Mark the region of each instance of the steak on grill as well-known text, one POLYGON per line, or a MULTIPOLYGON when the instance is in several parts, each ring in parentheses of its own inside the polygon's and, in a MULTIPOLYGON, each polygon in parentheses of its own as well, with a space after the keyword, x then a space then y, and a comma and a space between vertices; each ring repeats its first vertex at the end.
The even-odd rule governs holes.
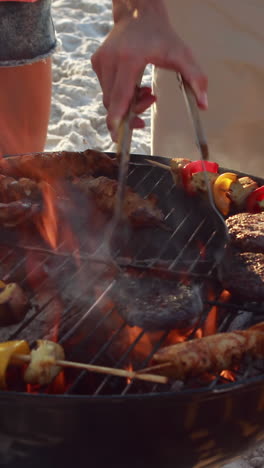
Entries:
POLYGON ((255 214, 243 213, 237 214, 228 218, 226 222, 228 227, 231 238, 231 241, 235 247, 244 252, 255 252, 264 253, 264 212, 255 214))
POLYGON ((239 299, 247 301, 259 302, 264 301, 264 254, 260 253, 247 252, 241 253, 234 251, 232 255, 228 254, 222 266, 223 270, 223 285, 231 294, 236 296, 239 299))

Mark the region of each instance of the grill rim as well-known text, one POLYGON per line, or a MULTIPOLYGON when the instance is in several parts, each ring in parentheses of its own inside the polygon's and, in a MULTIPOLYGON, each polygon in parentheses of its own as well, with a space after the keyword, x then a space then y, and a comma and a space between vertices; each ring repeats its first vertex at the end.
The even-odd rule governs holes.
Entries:
POLYGON ((0 398, 2 401, 2 397, 7 397, 7 399, 19 397, 26 398, 29 396, 36 400, 40 399, 49 400, 53 399, 58 400, 76 400, 85 401, 89 400, 94 401, 114 402, 118 403, 119 400, 134 400, 143 401, 141 400, 153 401, 159 399, 169 400, 171 397, 174 400, 180 401, 189 400, 189 396, 200 396, 199 401, 206 401, 209 399, 218 399, 224 394, 233 395, 238 390, 247 391, 248 387, 251 390, 260 386, 264 387, 264 373, 262 376, 252 377, 251 380, 244 383, 238 382, 222 385, 224 386, 216 389, 208 390, 208 385, 205 392, 203 386, 196 389, 189 389, 182 391, 150 392, 151 393, 116 395, 118 394, 108 395, 91 395, 69 394, 66 393, 62 394, 31 393, 15 391, 6 391, 0 390, 0 398))

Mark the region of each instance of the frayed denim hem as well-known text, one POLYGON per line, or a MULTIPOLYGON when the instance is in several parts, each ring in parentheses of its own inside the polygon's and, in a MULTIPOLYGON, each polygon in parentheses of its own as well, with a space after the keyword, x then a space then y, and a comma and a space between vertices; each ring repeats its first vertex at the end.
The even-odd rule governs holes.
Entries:
POLYGON ((10 60, 0 61, 0 69, 6 67, 4 68, 11 67, 15 67, 29 65, 33 64, 40 61, 43 61, 53 55, 56 50, 58 46, 58 41, 56 41, 54 45, 51 47, 49 51, 43 54, 41 54, 35 57, 30 59, 10 60))
POLYGON ((39 0, 34 3, 4 2, 0 2, 0 67, 15 67, 33 63, 39 61, 43 60, 51 55, 55 50, 57 45, 56 36, 51 13, 51 0, 39 0))

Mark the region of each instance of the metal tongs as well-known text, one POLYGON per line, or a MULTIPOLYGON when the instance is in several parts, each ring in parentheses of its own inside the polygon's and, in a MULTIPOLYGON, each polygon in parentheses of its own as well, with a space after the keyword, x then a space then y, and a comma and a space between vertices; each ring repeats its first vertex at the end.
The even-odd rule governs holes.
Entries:
POLYGON ((219 265, 223 258, 227 246, 229 242, 229 235, 227 226, 223 217, 216 207, 215 204, 211 185, 206 170, 204 161, 209 160, 209 149, 206 136, 200 116, 200 112, 197 103, 196 98, 192 89, 188 83, 184 80, 180 74, 178 74, 178 80, 183 94, 187 109, 189 115, 193 126, 196 138, 196 142, 201 155, 201 159, 204 172, 205 180, 209 199, 212 210, 213 220, 219 240, 218 247, 215 252, 216 265, 219 265))
POLYGON ((133 110, 137 99, 137 92, 140 87, 144 71, 143 71, 138 78, 136 87, 134 93, 134 95, 129 106, 128 110, 121 123, 119 129, 118 133, 117 152, 117 157, 119 161, 118 185, 116 197, 116 202, 114 214, 112 222, 112 230, 116 227, 122 215, 123 205, 124 198, 128 174, 130 158, 130 151, 133 131, 131 125, 133 119, 135 115, 133 110))
MULTIPOLYGON (((118 181, 114 214, 105 236, 105 244, 107 247, 107 252, 110 257, 110 243, 121 219, 122 215, 124 199, 129 168, 131 143, 133 130, 131 126, 132 119, 135 115, 133 110, 137 99, 137 92, 141 84, 144 71, 143 70, 138 79, 134 94, 127 111, 120 124, 118 132, 117 153, 117 157, 119 162, 118 181)), ((113 258, 111 262, 115 263, 113 258)))

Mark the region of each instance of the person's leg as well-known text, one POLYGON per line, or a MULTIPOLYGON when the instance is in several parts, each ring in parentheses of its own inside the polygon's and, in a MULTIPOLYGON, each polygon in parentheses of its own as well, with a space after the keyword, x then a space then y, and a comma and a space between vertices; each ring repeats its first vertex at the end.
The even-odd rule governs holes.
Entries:
POLYGON ((0 68, 0 155, 43 151, 45 144, 50 112, 51 92, 52 83, 51 72, 51 58, 46 59, 46 60, 23 66, 0 68))

